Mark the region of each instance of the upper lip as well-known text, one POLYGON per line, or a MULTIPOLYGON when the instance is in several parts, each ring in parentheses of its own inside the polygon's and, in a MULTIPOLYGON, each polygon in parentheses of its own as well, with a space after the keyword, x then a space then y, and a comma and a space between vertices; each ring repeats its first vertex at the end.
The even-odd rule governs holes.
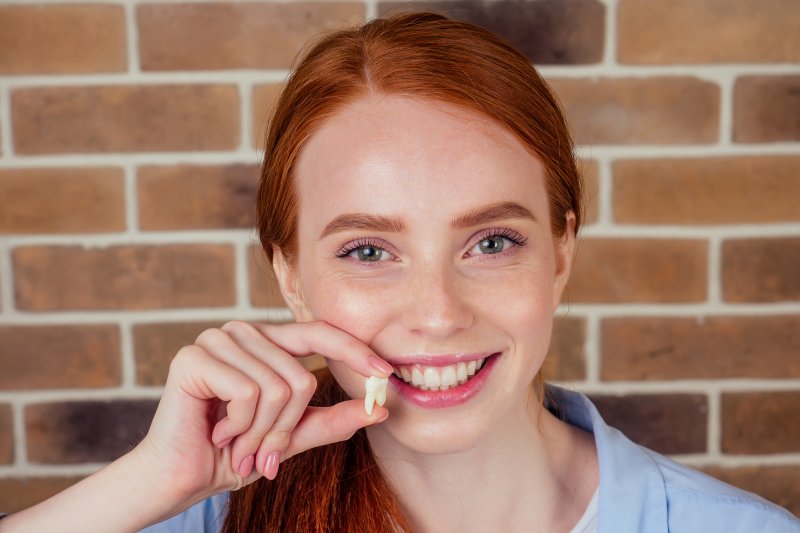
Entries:
POLYGON ((445 366, 461 362, 466 362, 486 358, 498 352, 488 351, 484 352, 458 353, 436 354, 411 354, 403 356, 391 357, 384 357, 384 360, 395 366, 418 364, 428 366, 445 366))

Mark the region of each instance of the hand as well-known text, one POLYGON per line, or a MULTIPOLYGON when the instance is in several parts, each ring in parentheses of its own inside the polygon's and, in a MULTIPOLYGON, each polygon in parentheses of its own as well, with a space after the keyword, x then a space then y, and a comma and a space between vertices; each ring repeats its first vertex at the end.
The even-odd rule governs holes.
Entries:
POLYGON ((331 407, 308 407, 309 402, 316 388, 316 378, 295 358, 317 353, 341 362, 364 376, 388 376, 393 368, 358 339, 323 321, 276 325, 235 321, 202 332, 193 345, 182 347, 171 362, 164 392, 146 436, 133 452, 169 487, 176 514, 207 497, 225 490, 237 490, 264 475, 273 479, 279 461, 314 447, 348 439, 361 427, 383 421, 389 413, 377 404, 371 416, 366 416, 363 400, 347 400, 331 407))

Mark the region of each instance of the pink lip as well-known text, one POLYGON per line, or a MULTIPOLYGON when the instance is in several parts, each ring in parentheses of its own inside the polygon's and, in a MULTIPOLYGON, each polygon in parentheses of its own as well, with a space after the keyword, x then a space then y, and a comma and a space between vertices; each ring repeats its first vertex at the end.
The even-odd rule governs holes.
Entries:
MULTIPOLYGON (((461 385, 442 391, 422 390, 412 386, 393 374, 389 376, 390 382, 403 398, 421 407, 428 408, 442 408, 454 406, 468 401, 478 393, 486 382, 500 354, 499 352, 489 356, 476 376, 461 385)), ((460 361, 470 360, 461 358, 460 361)))
POLYGON ((385 358, 386 361, 395 366, 418 364, 428 366, 445 366, 462 362, 468 363, 469 361, 487 358, 495 352, 486 352, 484 353, 460 354, 426 355, 412 356, 400 359, 393 359, 385 358))

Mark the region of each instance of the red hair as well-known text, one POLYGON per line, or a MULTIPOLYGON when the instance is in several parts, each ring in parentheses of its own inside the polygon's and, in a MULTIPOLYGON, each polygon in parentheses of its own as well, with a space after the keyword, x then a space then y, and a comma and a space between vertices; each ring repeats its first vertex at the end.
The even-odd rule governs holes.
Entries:
MULTIPOLYGON (((488 117, 514 134, 544 166, 553 236, 565 235, 568 212, 574 212, 576 233, 582 221, 582 184, 574 153, 574 145, 558 101, 545 82, 526 57, 501 38, 483 28, 430 12, 416 12, 369 20, 363 25, 323 35, 306 53, 289 78, 270 116, 257 207, 257 221, 260 241, 270 263, 274 244, 291 263, 296 257, 297 199, 293 180, 295 161, 308 138, 326 121, 346 105, 370 93, 397 95, 453 104, 488 117)), ((370 450, 363 428, 347 441, 315 448, 285 460, 275 481, 261 479, 231 494, 223 533, 241 533, 257 531, 348 532, 410 530, 410 526, 370 450)), ((331 405, 348 398, 326 369, 318 374, 319 383, 312 405, 331 405)), ((544 385, 540 372, 536 380, 541 391, 544 385)))

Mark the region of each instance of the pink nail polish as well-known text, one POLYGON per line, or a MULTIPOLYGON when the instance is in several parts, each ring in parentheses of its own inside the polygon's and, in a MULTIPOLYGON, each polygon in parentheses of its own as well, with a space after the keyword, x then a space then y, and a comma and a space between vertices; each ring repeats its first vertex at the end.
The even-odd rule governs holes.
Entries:
POLYGON ((281 452, 277 451, 273 451, 268 455, 264 471, 265 477, 270 480, 275 479, 278 469, 280 462, 280 456, 281 452))
POLYGON ((251 472, 256 457, 252 454, 243 459, 239 465, 238 472, 241 477, 247 477, 251 472))
POLYGON ((369 364, 374 368, 387 375, 392 374, 394 369, 390 364, 382 360, 376 356, 370 356, 368 360, 369 364))

